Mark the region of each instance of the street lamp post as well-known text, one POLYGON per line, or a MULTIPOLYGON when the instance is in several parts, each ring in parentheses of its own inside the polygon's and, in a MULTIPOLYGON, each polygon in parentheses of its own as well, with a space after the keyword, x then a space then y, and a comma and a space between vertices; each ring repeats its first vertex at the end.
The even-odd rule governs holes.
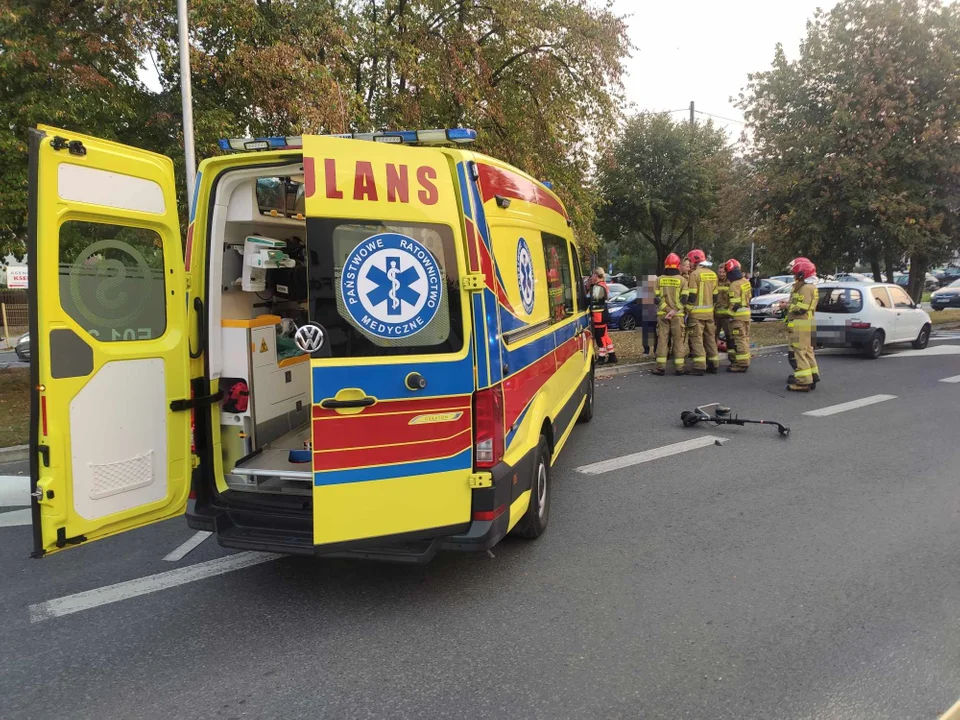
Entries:
POLYGON ((187 189, 187 200, 188 204, 192 203, 196 169, 192 105, 192 97, 189 46, 187 0, 177 0, 180 69, 185 160, 185 169, 187 189))

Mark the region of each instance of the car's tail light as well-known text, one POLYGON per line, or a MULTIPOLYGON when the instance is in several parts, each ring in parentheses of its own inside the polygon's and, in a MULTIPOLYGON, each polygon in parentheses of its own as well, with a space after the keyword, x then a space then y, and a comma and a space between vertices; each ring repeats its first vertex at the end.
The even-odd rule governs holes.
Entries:
POLYGON ((850 327, 854 329, 869 329, 872 323, 866 322, 855 321, 857 322, 851 322, 850 327))
POLYGON ((503 395, 501 386, 497 386, 475 392, 474 397, 474 463, 477 468, 493 468, 503 457, 504 445, 503 395))

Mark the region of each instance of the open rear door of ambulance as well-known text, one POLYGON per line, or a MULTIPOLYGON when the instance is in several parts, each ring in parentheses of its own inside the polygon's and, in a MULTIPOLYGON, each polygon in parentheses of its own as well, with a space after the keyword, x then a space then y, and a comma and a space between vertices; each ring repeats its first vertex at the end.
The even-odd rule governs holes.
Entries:
POLYGON ((29 265, 32 396, 31 479, 35 557, 182 514, 189 494, 189 395, 185 284, 172 162, 164 156, 44 126, 30 132, 28 260, 29 265))
POLYGON ((471 475, 473 471, 472 411, 476 350, 472 336, 461 218, 450 158, 438 149, 399 146, 376 142, 304 136, 304 157, 310 287, 309 312, 311 322, 320 326, 323 346, 311 359, 314 542, 320 553, 422 541, 466 531, 471 519, 471 475))

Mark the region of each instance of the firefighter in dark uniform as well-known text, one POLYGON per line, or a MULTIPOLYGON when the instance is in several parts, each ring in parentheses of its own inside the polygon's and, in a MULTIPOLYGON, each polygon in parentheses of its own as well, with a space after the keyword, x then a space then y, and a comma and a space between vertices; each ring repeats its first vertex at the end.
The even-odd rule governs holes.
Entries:
POLYGON ((820 379, 819 372, 814 353, 813 342, 816 329, 815 322, 815 311, 818 299, 816 268, 812 262, 804 258, 798 258, 791 263, 793 276, 796 278, 786 316, 790 338, 790 350, 794 353, 795 372, 788 378, 787 389, 794 392, 809 392, 815 388, 820 379))
POLYGON ((594 274, 595 278, 590 291, 590 306, 595 338, 598 350, 599 364, 616 364, 617 360, 613 344, 608 331, 608 322, 609 316, 606 303, 609 298, 609 289, 605 281, 605 270, 601 267, 597 267, 594 274))
POLYGON ((665 375, 668 358, 673 355, 676 375, 684 375, 684 365, 687 353, 687 343, 684 325, 683 299, 686 291, 686 280, 680 273, 680 257, 676 254, 671 252, 664 261, 664 274, 657 278, 655 288, 655 301, 657 316, 656 368, 651 373, 660 376, 665 375))
POLYGON ((736 259, 729 259, 724 266, 729 283, 728 356, 732 360, 727 372, 744 373, 749 369, 751 359, 749 333, 751 319, 749 306, 752 295, 751 283, 743 276, 740 264, 736 259))

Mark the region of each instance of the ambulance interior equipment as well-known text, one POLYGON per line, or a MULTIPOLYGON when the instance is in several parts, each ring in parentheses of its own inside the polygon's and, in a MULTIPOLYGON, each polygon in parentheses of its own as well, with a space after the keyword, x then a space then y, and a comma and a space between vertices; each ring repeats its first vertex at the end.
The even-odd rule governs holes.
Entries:
POLYGON ((715 403, 710 403, 696 408, 694 411, 683 411, 680 416, 684 427, 692 427, 701 422, 712 422, 716 425, 728 424, 742 426, 749 424, 759 424, 776 425, 780 437, 787 437, 791 429, 776 421, 757 419, 748 419, 737 416, 730 417, 731 408, 715 403))
POLYGON ((311 495, 313 472, 304 450, 310 448, 310 358, 296 347, 293 337, 298 327, 307 322, 307 274, 302 163, 266 170, 255 168, 228 173, 218 187, 211 223, 211 247, 223 248, 211 260, 209 286, 221 288, 219 293, 211 292, 211 328, 219 328, 219 333, 211 332, 211 374, 219 377, 224 396, 219 411, 224 478, 232 490, 311 495))

